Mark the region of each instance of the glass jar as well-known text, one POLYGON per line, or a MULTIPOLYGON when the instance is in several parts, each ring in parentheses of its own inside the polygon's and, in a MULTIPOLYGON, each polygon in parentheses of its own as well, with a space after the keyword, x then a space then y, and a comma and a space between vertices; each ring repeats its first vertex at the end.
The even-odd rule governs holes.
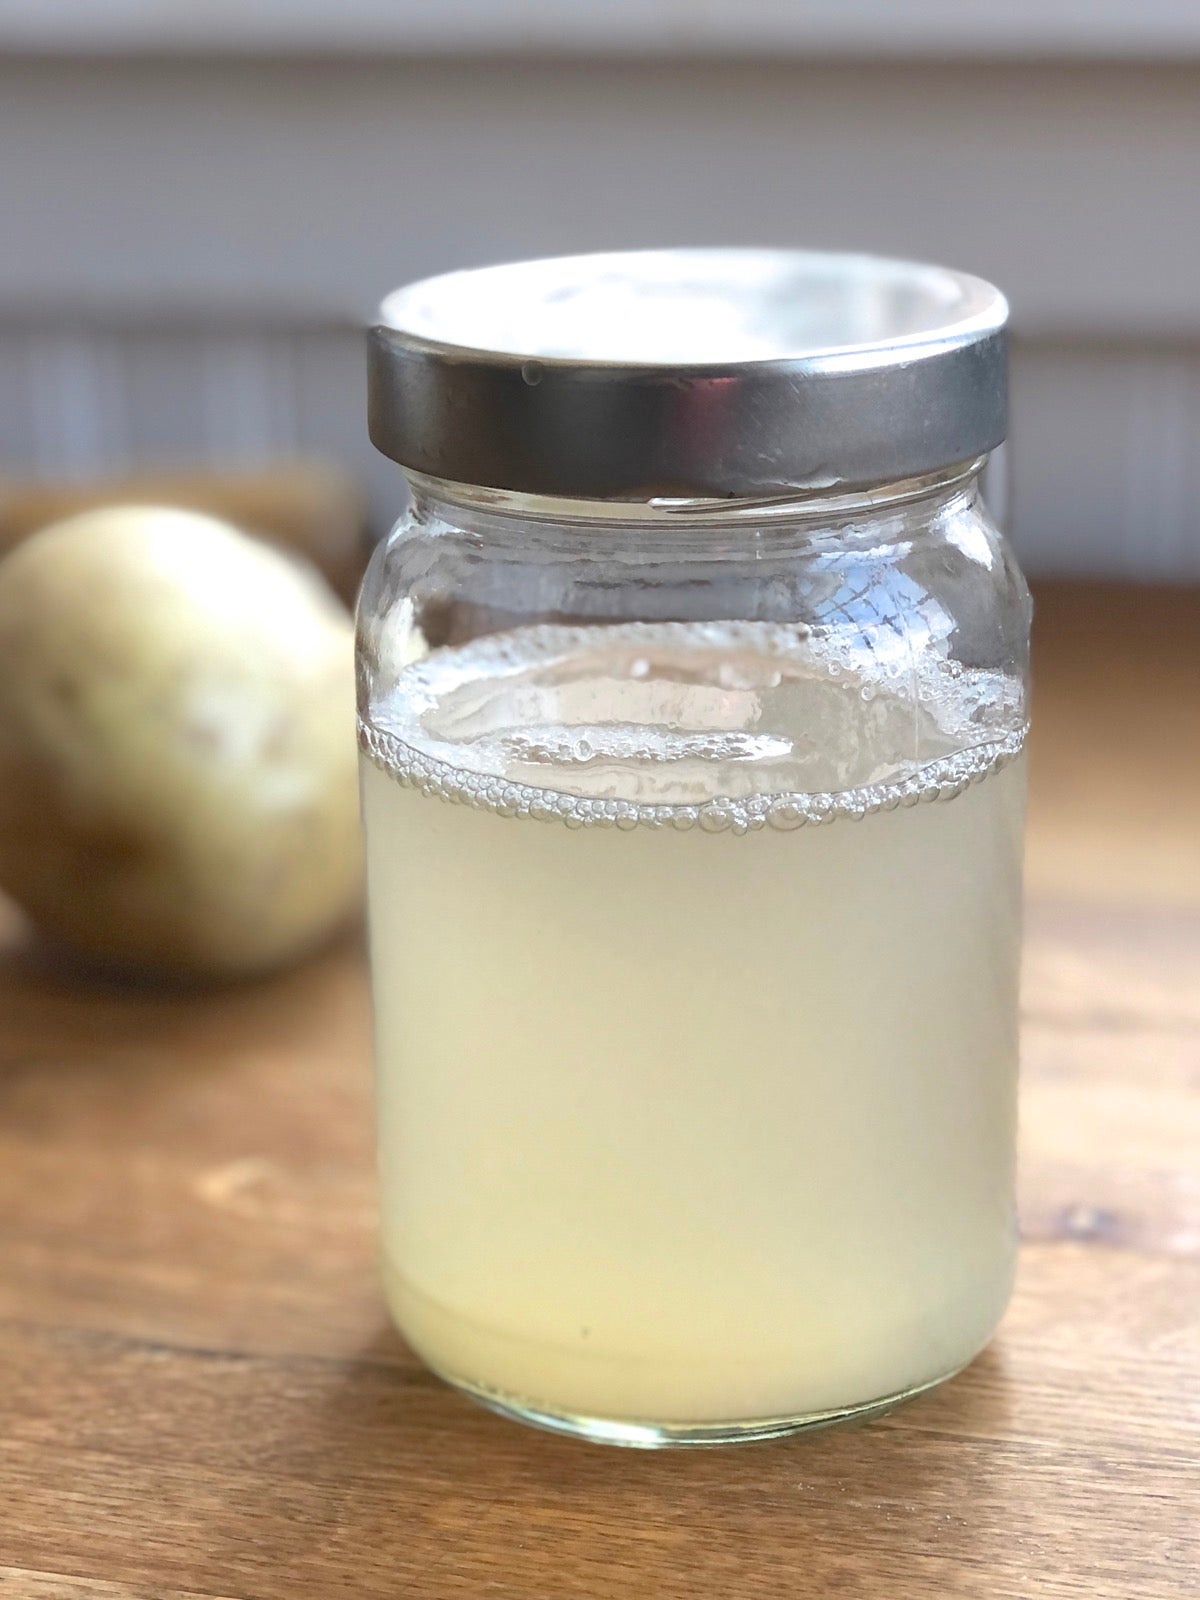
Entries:
POLYGON ((372 436, 408 469, 412 504, 372 561, 359 606, 359 702, 375 1012, 384 1277, 394 1319, 417 1353, 452 1383, 502 1412, 597 1439, 639 1445, 761 1437, 889 1406, 955 1373, 988 1341, 1013 1278, 1017 980, 1029 597, 978 490, 982 460, 1004 434, 1004 299, 977 279, 902 263, 822 255, 691 251, 572 259, 451 275, 393 295, 372 344, 372 436))

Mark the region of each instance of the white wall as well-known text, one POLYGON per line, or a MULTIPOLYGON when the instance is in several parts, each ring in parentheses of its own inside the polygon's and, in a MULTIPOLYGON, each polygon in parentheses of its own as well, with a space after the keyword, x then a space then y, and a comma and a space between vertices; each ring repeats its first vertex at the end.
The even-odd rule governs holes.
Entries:
POLYGON ((965 44, 955 62, 816 61, 790 49, 777 62, 495 58, 270 60, 166 55, 129 59, 0 58, 0 469, 81 472, 163 457, 241 458, 305 445, 360 459, 381 503, 392 498, 389 469, 364 446, 356 324, 393 283, 454 264, 586 247, 714 241, 852 246, 941 259, 1000 281, 1015 306, 1014 471, 1016 537, 1032 569, 1200 578, 1200 64, 974 59, 965 44))
POLYGON ((1022 58, 1041 55, 1092 60, 1108 56, 1174 59, 1200 54, 1200 17, 1189 0, 1008 0, 808 0, 564 0, 557 5, 538 0, 342 0, 253 0, 56 0, 0 0, 0 47, 63 53, 212 52, 278 55, 284 43, 292 53, 341 54, 368 53, 521 56, 587 52, 612 56, 767 58, 864 54, 876 59, 1022 58))

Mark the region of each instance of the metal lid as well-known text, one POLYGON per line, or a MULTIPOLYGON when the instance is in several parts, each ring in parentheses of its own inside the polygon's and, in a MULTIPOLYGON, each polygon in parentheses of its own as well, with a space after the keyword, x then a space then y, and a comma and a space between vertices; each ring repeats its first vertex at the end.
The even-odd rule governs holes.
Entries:
POLYGON ((938 267, 860 255, 759 250, 683 249, 561 257, 451 273, 401 288, 384 301, 369 349, 369 427, 374 445, 406 467, 434 477, 493 488, 569 497, 643 499, 666 496, 749 497, 898 480, 983 454, 1005 438, 1007 301, 986 281, 938 267))

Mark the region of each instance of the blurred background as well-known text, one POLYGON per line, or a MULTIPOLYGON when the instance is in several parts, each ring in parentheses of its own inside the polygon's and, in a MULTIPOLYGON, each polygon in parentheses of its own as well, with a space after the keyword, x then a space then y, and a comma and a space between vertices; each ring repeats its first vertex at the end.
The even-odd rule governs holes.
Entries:
POLYGON ((731 1570, 756 1594, 878 1593, 941 1594, 1085 1593, 1097 1600, 1182 1600, 1195 1570, 1196 1265, 1200 1257, 1200 821, 1200 0, 0 0, 0 1122, 0 1591, 16 1600, 216 1594, 250 1598, 577 1594, 725 1592, 731 1570), (999 1347, 907 1421, 815 1441, 802 1473, 765 1454, 735 1483, 715 1458, 656 1479, 641 1465, 576 1466, 468 1420, 386 1329, 376 1266, 366 974, 357 928, 361 889, 350 617, 292 561, 211 523, 123 510, 23 543, 71 509, 143 501, 209 510, 308 553, 349 603, 369 544, 401 509, 401 473, 367 444, 362 325, 393 286, 444 269, 557 252, 706 243, 856 249, 928 259, 993 279, 1013 303, 1012 428, 1002 513, 1036 597, 1022 1021, 1021 1280, 999 1347))
POLYGON ((397 472, 366 443, 360 325, 384 291, 413 276, 503 258, 598 248, 709 242, 862 248, 937 260, 995 279, 1011 296, 1015 326, 1010 528, 1028 572, 1181 582, 1200 578, 1200 207, 1200 7, 1190 0, 1009 0, 1005 7, 936 0, 576 0, 555 7, 533 0, 257 0, 0 0, 0 515, 38 479, 57 485, 167 468, 250 469, 304 455, 344 466, 377 529, 396 511, 397 472))

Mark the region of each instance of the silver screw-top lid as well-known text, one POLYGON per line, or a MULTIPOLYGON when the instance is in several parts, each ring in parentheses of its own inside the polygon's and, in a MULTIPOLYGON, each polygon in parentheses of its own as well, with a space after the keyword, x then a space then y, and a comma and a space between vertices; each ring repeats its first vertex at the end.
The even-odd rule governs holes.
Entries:
POLYGON ((406 467, 437 478, 527 493, 587 498, 756 497, 899 480, 982 455, 1000 443, 1006 433, 1006 300, 982 279, 942 268, 864 255, 737 249, 682 249, 563 257, 450 273, 401 288, 385 300, 369 341, 369 424, 374 445, 406 467))

